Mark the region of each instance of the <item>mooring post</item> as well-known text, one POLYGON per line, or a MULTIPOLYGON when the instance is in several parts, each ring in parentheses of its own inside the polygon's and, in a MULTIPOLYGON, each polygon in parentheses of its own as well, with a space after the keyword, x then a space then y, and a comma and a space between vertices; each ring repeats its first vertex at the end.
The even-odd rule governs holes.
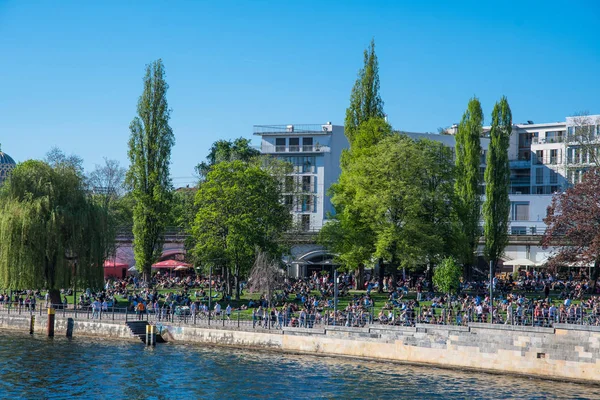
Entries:
POLYGON ((47 336, 49 337, 53 337, 54 335, 55 315, 55 309, 51 306, 50 306, 47 311, 48 315, 47 328, 47 336))
POLYGON ((34 333, 35 319, 35 314, 32 313, 30 319, 30 332, 28 333, 32 334, 34 333))

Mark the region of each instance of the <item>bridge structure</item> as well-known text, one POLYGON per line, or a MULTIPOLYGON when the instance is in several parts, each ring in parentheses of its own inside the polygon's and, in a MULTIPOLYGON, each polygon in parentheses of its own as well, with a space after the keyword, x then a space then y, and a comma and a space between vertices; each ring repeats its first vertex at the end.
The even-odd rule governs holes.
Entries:
MULTIPOLYGON (((325 271, 332 272, 336 265, 332 253, 317 242, 318 231, 294 230, 283 235, 282 240, 290 246, 290 255, 283 258, 288 267, 288 274, 295 277, 310 276, 313 271, 325 271)), ((554 248, 544 249, 541 244, 544 231, 538 231, 521 234, 510 234, 507 247, 503 256, 500 261, 500 271, 508 272, 516 267, 514 265, 504 265, 505 261, 509 264, 516 260, 530 260, 530 264, 523 267, 542 267, 546 261, 554 252, 554 248)), ((165 232, 165 241, 162 255, 160 260, 173 259, 183 260, 186 254, 185 243, 189 236, 182 228, 168 227, 165 232)), ((120 227, 117 234, 117 250, 115 260, 126 263, 131 266, 135 265, 132 246, 133 240, 133 235, 131 227, 120 227)), ((484 239, 480 238, 477 252, 479 256, 483 258, 484 239)))

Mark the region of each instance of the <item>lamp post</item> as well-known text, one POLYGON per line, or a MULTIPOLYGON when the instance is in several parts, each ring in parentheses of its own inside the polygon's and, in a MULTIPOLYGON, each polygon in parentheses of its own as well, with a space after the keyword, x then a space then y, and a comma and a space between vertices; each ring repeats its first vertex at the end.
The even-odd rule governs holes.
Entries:
POLYGON ((333 322, 335 327, 336 323, 337 315, 338 293, 338 287, 337 280, 338 274, 337 269, 335 269, 334 274, 334 320, 333 322))
POLYGON ((212 263, 209 268, 209 295, 208 308, 209 308, 208 312, 208 316, 209 326, 210 324, 210 317, 212 309, 211 307, 212 293, 212 263))
POLYGON ((490 260, 490 269, 489 273, 490 279, 489 287, 490 297, 490 323, 493 323, 493 307, 494 303, 493 296, 493 281, 494 275, 493 277, 494 264, 493 260, 490 260))

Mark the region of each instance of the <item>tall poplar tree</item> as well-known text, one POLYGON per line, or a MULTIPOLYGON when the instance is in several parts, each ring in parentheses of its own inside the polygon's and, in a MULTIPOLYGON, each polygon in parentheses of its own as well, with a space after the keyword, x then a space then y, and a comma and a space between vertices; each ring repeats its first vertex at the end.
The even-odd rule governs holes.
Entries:
MULTIPOLYGON (((343 151, 341 158, 341 173, 338 184, 332 186, 330 195, 336 212, 331 218, 331 223, 324 226, 319 241, 338 254, 338 259, 343 262, 350 268, 357 268, 357 285, 361 288, 365 262, 370 262, 371 255, 374 251, 374 241, 371 229, 366 223, 364 217, 355 205, 355 191, 349 182, 352 178, 352 165, 354 161, 362 151, 375 144, 382 138, 391 134, 391 128, 384 119, 383 104, 379 91, 380 86, 377 56, 375 52, 375 44, 373 39, 364 53, 363 67, 359 70, 358 75, 351 92, 350 104, 346 111, 344 131, 351 148, 343 151)), ((380 282, 383 278, 383 267, 380 271, 380 282)))
POLYGON ((479 224, 480 218, 481 194, 480 189, 481 179, 480 175, 481 151, 480 138, 482 134, 483 116, 480 101, 474 96, 470 101, 458 127, 455 150, 456 154, 456 174, 455 188, 458 201, 459 216, 462 224, 462 231, 465 236, 465 245, 462 258, 467 278, 471 277, 474 260, 474 253, 477 247, 480 230, 479 224))
POLYGON ((165 80, 165 74, 163 62, 159 59, 146 67, 143 92, 139 99, 137 109, 138 114, 130 124, 129 157, 131 163, 127 176, 135 202, 133 213, 134 254, 137 268, 146 278, 150 278, 151 266, 161 254, 164 240, 165 222, 168 216, 172 185, 169 173, 171 149, 175 141, 173 132, 169 124, 170 112, 166 97, 168 86, 165 80))
POLYGON ((357 79, 352 89, 351 93, 350 104, 346 111, 344 130, 351 147, 360 124, 372 118, 385 118, 383 107, 384 103, 379 93, 380 82, 379 81, 378 60, 375 51, 375 44, 373 39, 368 49, 364 51, 364 66, 359 70, 357 79))
POLYGON ((486 198, 483 205, 483 210, 485 245, 485 255, 493 263, 494 270, 498 259, 502 254, 508 242, 508 220, 510 208, 509 189, 510 172, 508 155, 509 141, 512 129, 512 114, 506 97, 502 97, 500 101, 495 104, 492 114, 492 121, 490 135, 490 145, 487 155, 487 163, 484 177, 486 185, 486 198))

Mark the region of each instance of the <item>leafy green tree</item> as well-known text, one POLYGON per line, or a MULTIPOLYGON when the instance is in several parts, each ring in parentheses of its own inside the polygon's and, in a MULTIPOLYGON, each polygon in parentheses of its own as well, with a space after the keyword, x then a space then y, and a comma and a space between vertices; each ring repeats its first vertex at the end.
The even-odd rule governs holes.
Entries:
POLYGON ((487 163, 484 177, 486 185, 486 198, 483 204, 484 234, 485 240, 485 255, 492 262, 495 269, 498 260, 508 243, 508 222, 510 207, 509 193, 510 173, 508 154, 509 142, 512 129, 512 114, 506 97, 502 97, 501 101, 495 104, 492 114, 492 121, 490 135, 490 145, 487 155, 487 163))
POLYGON ((235 161, 233 160, 249 161, 260 156, 260 151, 252 147, 250 139, 238 138, 232 141, 230 140, 218 140, 212 145, 206 161, 202 162, 196 166, 196 170, 202 180, 204 180, 211 168, 218 163, 225 161, 235 161))
POLYGON ((385 264, 394 277, 399 266, 411 268, 436 262, 443 254, 453 254, 457 227, 453 186, 454 170, 451 150, 439 143, 425 140, 415 141, 402 134, 384 135, 377 144, 369 146, 353 155, 347 164, 338 184, 334 188, 334 204, 343 204, 342 211, 331 227, 326 226, 322 234, 335 251, 339 252, 338 259, 343 262, 366 263, 373 259, 379 259, 380 271, 385 264))
POLYGON ((384 118, 383 106, 384 104, 379 92, 380 87, 378 61, 375 51, 375 42, 372 40, 368 49, 364 51, 364 66, 359 70, 357 79, 351 91, 350 104, 346 111, 344 130, 351 147, 354 145, 354 139, 356 134, 362 123, 367 121, 372 118, 384 118))
MULTIPOLYGON (((384 118, 383 107, 384 103, 379 92, 380 86, 377 56, 375 52, 375 44, 373 39, 369 47, 364 52, 363 67, 359 70, 357 78, 351 92, 350 104, 346 111, 344 132, 350 144, 350 149, 343 151, 341 159, 341 173, 338 183, 332 186, 330 193, 335 210, 335 215, 330 216, 331 221, 323 227, 319 235, 319 241, 337 254, 337 260, 349 269, 357 269, 357 286, 362 288, 364 268, 365 264, 372 262, 372 256, 374 252, 374 244, 371 228, 358 208, 354 204, 354 190, 347 180, 352 175, 349 171, 355 158, 359 156, 362 151, 375 144, 384 137, 391 134, 391 128, 384 118)), ((380 261, 380 284, 383 280, 383 265, 380 261)))
POLYGON ((464 264, 467 277, 471 277, 474 257, 480 234, 480 230, 481 182, 480 172, 481 154, 480 138, 482 134, 483 115, 480 102, 474 96, 470 101, 458 127, 456 138, 455 153, 456 173, 455 190, 458 198, 459 214, 465 239, 461 260, 464 264))
POLYGON ((0 191, 0 286, 9 289, 49 289, 52 303, 61 303, 59 289, 67 288, 76 283, 80 287, 102 288, 103 264, 107 248, 114 242, 105 213, 88 195, 82 176, 75 166, 63 163, 56 164, 54 168, 42 161, 26 161, 16 167, 0 191))
MULTIPOLYGON (((357 177, 354 170, 356 164, 370 148, 385 138, 392 135, 392 127, 382 118, 372 118, 362 122, 354 137, 354 146, 350 149, 343 151, 341 158, 341 173, 337 183, 331 186, 330 193, 336 213, 330 217, 330 222, 324 225, 319 234, 319 242, 337 254, 336 258, 342 269, 357 269, 357 287, 363 287, 362 279, 365 265, 372 263, 375 251, 374 233, 368 219, 362 208, 358 206, 355 181, 357 177)), ((380 262, 381 272, 384 264, 380 262)), ((380 274, 381 282, 384 276, 380 274)))
POLYGON ((440 264, 435 268, 433 276, 433 282, 440 292, 447 294, 454 294, 459 292, 460 288, 460 279, 462 275, 462 268, 457 264, 453 258, 449 257, 442 260, 440 264))
POLYGON ((198 210, 192 231, 196 244, 194 251, 196 258, 205 264, 217 264, 224 268, 226 273, 234 276, 235 294, 239 300, 240 291, 240 278, 248 273, 254 261, 257 249, 273 255, 280 254, 279 241, 282 234, 291 226, 291 214, 283 202, 280 180, 256 162, 251 163, 237 160, 220 162, 212 167, 205 180, 200 186, 196 195, 195 203, 198 210))
POLYGON ((162 61, 158 60, 147 66, 144 81, 144 90, 138 102, 137 115, 130 124, 129 156, 130 168, 127 174, 127 181, 131 188, 135 204, 133 213, 134 254, 137 268, 147 279, 151 272, 151 266, 161 254, 164 240, 164 231, 170 205, 172 184, 169 174, 169 167, 171 151, 175 138, 169 123, 170 113, 166 96, 168 86, 165 80, 165 73, 162 61))

